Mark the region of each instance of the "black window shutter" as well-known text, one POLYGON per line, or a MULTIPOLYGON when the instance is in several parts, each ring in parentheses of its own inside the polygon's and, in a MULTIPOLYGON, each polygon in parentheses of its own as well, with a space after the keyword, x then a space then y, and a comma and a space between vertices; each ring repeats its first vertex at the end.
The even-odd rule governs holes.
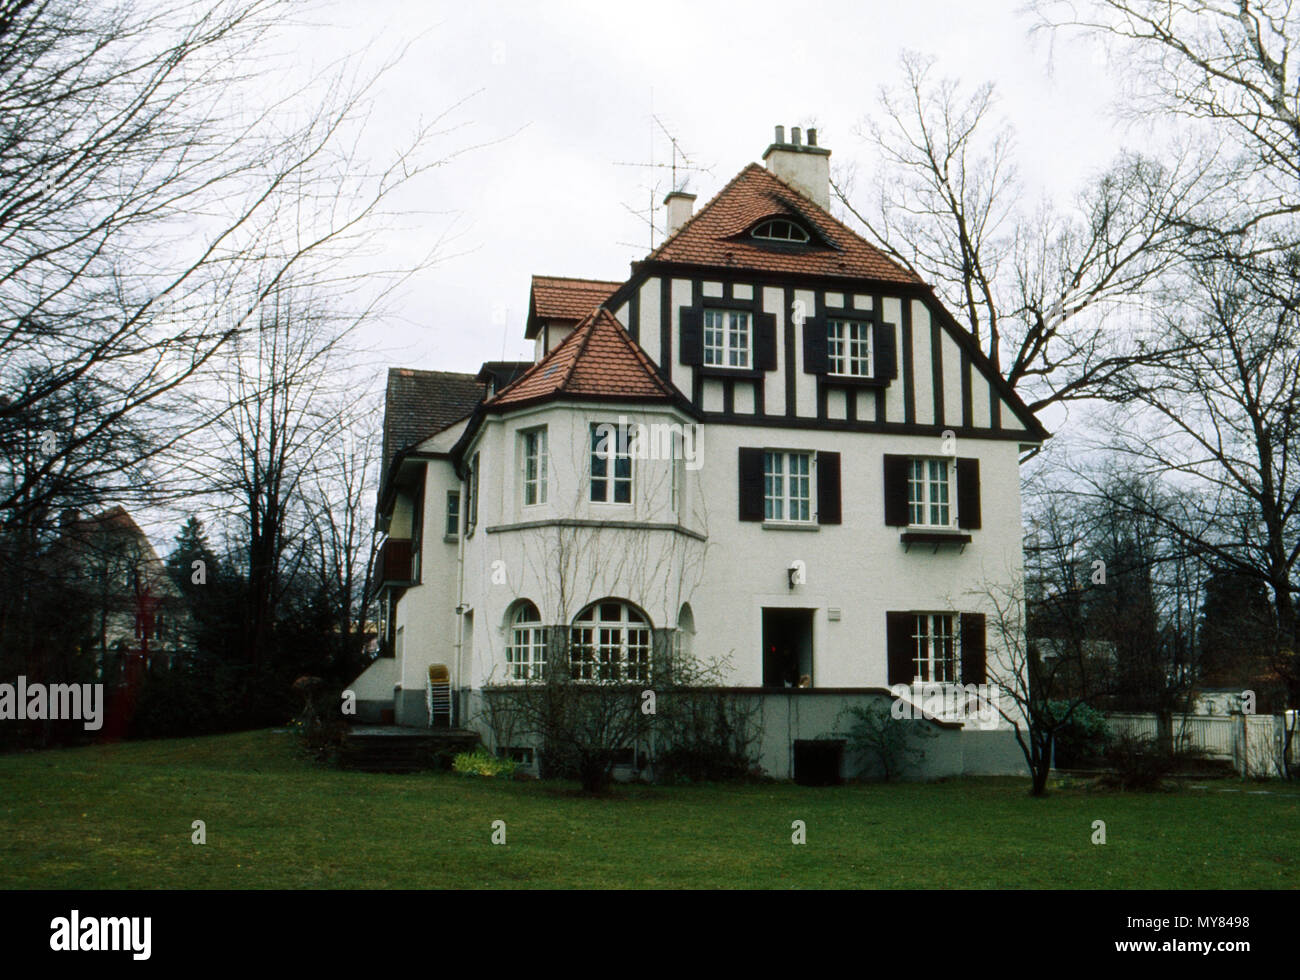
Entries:
POLYGON ((890 526, 909 526, 908 488, 908 471, 909 457, 886 454, 884 458, 884 481, 885 523, 890 526))
POLYGON ((762 449, 740 447, 739 452, 739 520, 744 521, 762 521, 764 517, 764 495, 763 458, 764 454, 762 449))
POLYGON ((685 365, 700 365, 703 361, 702 330, 702 310, 693 308, 680 308, 680 335, 681 339, 679 355, 679 362, 685 365))
POLYGON ((827 329, 825 317, 806 316, 803 322, 803 369, 805 373, 816 374, 826 374, 828 369, 827 360, 827 329))
POLYGON ((888 685, 903 684, 910 685, 914 679, 915 675, 912 652, 912 623, 914 618, 912 614, 900 612, 887 612, 887 639, 888 685))
POLYGON ((986 619, 984 614, 976 613, 964 613, 960 615, 961 637, 961 678, 963 684, 984 684, 986 680, 986 619))
POLYGON ((896 329, 893 324, 878 322, 873 325, 874 377, 879 380, 892 380, 898 376, 897 363, 896 329))
POLYGON ((756 359, 756 368, 761 371, 772 371, 777 368, 776 318, 774 314, 758 313, 755 317, 756 359))
POLYGON ((957 496, 958 524, 960 528, 977 529, 981 528, 981 507, 979 465, 979 460, 971 458, 958 458, 957 462, 957 496))
POLYGON ((819 524, 836 525, 841 524, 841 459, 839 453, 818 451, 816 458, 817 503, 818 511, 817 519, 819 524))

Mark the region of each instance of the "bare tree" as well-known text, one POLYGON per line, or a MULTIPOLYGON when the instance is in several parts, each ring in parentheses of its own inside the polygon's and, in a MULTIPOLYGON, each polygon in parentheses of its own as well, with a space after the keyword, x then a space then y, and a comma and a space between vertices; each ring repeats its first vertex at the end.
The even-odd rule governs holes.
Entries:
POLYGON ((1210 566, 1235 572, 1269 588, 1277 631, 1268 639, 1277 673, 1285 680, 1290 706, 1300 705, 1300 636, 1295 604, 1300 588, 1300 330, 1295 317, 1295 299, 1300 299, 1300 279, 1290 278, 1294 299, 1281 304, 1255 285, 1255 278, 1236 262, 1198 263, 1188 272, 1182 309, 1174 308, 1164 319, 1163 327, 1186 351, 1157 370, 1125 376, 1126 418, 1111 427, 1117 449, 1149 474, 1169 473, 1198 492, 1188 496, 1188 506, 1172 511, 1141 505, 1135 511, 1175 536, 1210 566), (1144 418, 1139 439, 1132 426, 1133 408, 1144 418))
POLYGON ((933 60, 910 52, 902 57, 902 84, 881 92, 878 112, 867 120, 863 131, 880 166, 860 203, 848 180, 833 184, 838 200, 886 252, 933 287, 948 308, 953 309, 992 362, 1035 411, 1053 403, 1098 396, 1116 373, 1130 365, 1159 362, 1172 349, 1154 333, 1142 331, 1134 314, 1143 292, 1176 260, 1182 216, 1201 194, 1201 166, 1189 154, 1168 167, 1136 154, 1124 153, 1067 207, 1025 205, 1027 189, 1016 171, 1013 131, 996 114, 995 90, 990 83, 967 90, 953 79, 934 77, 933 60))
POLYGON ((1226 143, 1213 164, 1217 208, 1185 216, 1188 230, 1204 234, 1203 245, 1217 254, 1236 252, 1239 236, 1250 234, 1255 255, 1287 248, 1298 242, 1296 218, 1300 211, 1300 78, 1295 69, 1300 41, 1300 17, 1290 0, 1087 0, 1081 2, 1034 0, 1038 31, 1089 36, 1107 45, 1125 67, 1130 99, 1129 115, 1147 119, 1156 112, 1181 124, 1199 127, 1204 139, 1226 143))
POLYGON ((345 379, 341 364, 346 339, 358 321, 343 321, 308 292, 283 285, 263 305, 256 332, 233 339, 204 395, 196 395, 198 413, 215 419, 190 445, 193 451, 188 466, 200 485, 236 519, 248 586, 243 653, 256 669, 267 649, 279 606, 291 586, 310 575, 311 518, 306 503, 314 475, 329 467, 331 454, 344 437, 344 421, 336 409, 345 379))
POLYGON ((344 430, 314 459, 309 483, 304 491, 310 554, 319 587, 335 617, 338 644, 335 667, 341 676, 354 676, 361 669, 375 559, 372 512, 370 497, 377 478, 379 439, 382 431, 377 403, 340 404, 335 409, 344 430))
MULTIPOLYGON (((276 31, 300 5, 296 0, 171 0, 94 5, 68 0, 0 0, 0 388, 0 518, 3 522, 4 599, 0 622, 9 651, 36 643, 22 583, 46 561, 60 507, 93 505, 110 497, 127 503, 211 489, 176 486, 170 470, 189 441, 231 406, 193 413, 193 391, 238 337, 244 351, 258 344, 262 313, 289 280, 338 298, 361 280, 346 262, 388 218, 384 201, 435 163, 426 152, 445 116, 420 124, 386 162, 362 156, 368 103, 387 65, 368 73, 354 57, 315 78, 297 81, 272 55, 276 31)), ((380 284, 400 281, 402 270, 379 274, 380 284)))

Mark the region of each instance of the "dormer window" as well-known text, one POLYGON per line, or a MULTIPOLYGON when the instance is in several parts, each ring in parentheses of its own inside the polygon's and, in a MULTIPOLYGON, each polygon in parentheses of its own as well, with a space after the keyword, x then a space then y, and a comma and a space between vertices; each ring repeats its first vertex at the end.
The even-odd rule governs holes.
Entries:
POLYGON ((792 221, 783 219, 772 219, 761 223, 750 233, 753 238, 774 242, 803 244, 810 242, 810 235, 804 228, 792 221))

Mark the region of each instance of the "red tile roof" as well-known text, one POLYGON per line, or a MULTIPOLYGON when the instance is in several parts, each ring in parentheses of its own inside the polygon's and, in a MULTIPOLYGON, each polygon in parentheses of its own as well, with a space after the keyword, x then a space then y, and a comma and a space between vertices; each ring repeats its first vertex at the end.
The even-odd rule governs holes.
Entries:
POLYGON ((845 278, 860 278, 899 283, 916 283, 920 280, 840 222, 810 199, 757 164, 750 164, 646 260, 700 265, 723 266, 767 272, 792 273, 845 278), (794 218, 810 228, 832 246, 814 244, 801 246, 762 244, 748 237, 748 232, 760 219, 772 217, 794 218))
POLYGON ((576 322, 583 319, 613 294, 623 283, 618 282, 562 277, 536 276, 532 277, 530 307, 526 336, 530 339, 535 336, 540 325, 539 320, 566 320, 576 322))
POLYGON ((659 375, 653 363, 609 311, 601 309, 589 314, 556 348, 519 378, 484 404, 487 409, 511 407, 550 398, 606 399, 680 401, 683 396, 659 375))

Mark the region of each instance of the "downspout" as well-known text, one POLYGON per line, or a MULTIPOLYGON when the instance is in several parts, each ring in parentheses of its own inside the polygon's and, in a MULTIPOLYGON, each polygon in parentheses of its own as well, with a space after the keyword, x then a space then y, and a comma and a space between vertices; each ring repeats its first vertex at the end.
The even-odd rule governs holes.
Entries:
POLYGON ((465 545, 468 511, 467 482, 462 480, 460 486, 460 497, 461 503, 458 516, 459 527, 457 538, 457 571, 456 612, 457 616, 453 681, 455 693, 455 700, 453 716, 450 720, 454 727, 461 727, 460 709, 463 647, 464 641, 464 585, 465 581, 464 568, 465 545))

